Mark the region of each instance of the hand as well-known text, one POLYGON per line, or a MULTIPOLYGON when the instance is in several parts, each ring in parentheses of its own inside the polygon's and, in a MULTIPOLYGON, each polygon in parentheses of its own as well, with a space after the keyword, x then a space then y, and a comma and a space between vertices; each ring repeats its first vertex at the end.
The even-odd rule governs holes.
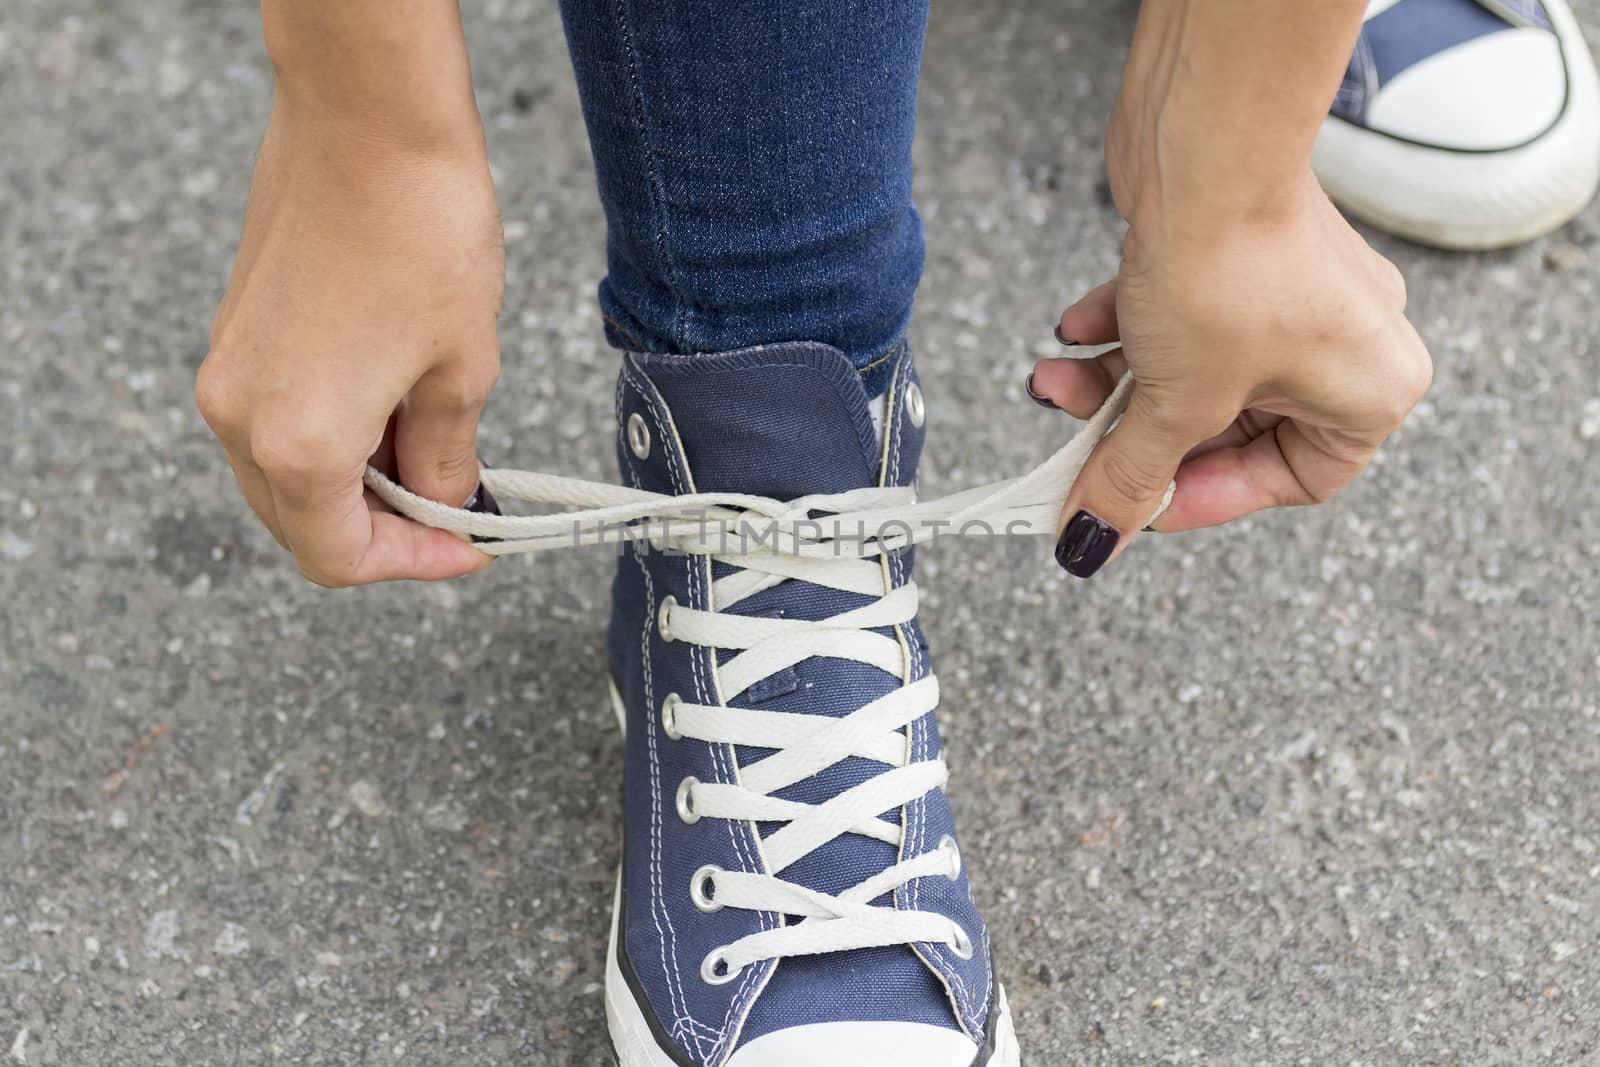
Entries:
POLYGON ((456 506, 473 494, 480 477, 475 442, 479 413, 498 374, 497 320, 503 284, 503 248, 493 189, 475 114, 467 137, 414 144, 377 135, 370 124, 350 124, 328 109, 287 102, 279 96, 258 158, 237 259, 211 330, 211 346, 196 383, 199 408, 221 442, 248 503, 309 580, 334 588, 391 579, 444 579, 481 569, 491 558, 453 536, 394 515, 364 493, 362 475, 369 461, 388 470, 416 493, 456 506))
POLYGON ((1154 527, 1169 532, 1224 523, 1259 509, 1324 502, 1363 470, 1431 384, 1431 360, 1404 315, 1405 287, 1399 272, 1345 223, 1307 173, 1305 183, 1284 195, 1268 218, 1210 226, 1203 222, 1129 229, 1118 275, 1065 310, 1057 334, 1067 343, 1122 345, 1091 360, 1051 359, 1036 364, 1029 389, 1078 417, 1088 417, 1130 368, 1137 382, 1125 417, 1095 450, 1067 497, 1057 558, 1069 572, 1085 578, 1118 553, 1156 512, 1174 477, 1177 491, 1154 527))

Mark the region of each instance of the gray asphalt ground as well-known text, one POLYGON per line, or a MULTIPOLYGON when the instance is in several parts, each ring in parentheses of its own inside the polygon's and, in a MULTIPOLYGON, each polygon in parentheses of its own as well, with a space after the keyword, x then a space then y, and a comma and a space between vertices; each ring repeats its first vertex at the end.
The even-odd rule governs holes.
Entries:
MULTIPOLYGON (((607 1064, 600 981, 618 835, 620 746, 603 699, 604 552, 509 561, 460 584, 325 593, 304 584, 248 515, 190 397, 229 261, 271 84, 249 3, 5 0, 0 19, 0 1064, 155 1067, 176 1064, 607 1064)), ((1502 255, 1446 256, 1375 237, 1410 277, 1414 318, 1438 362, 1435 390, 1366 478, 1330 506, 1192 536, 1151 538, 1090 585, 1057 574, 1045 543, 947 543, 924 554, 925 615, 939 658, 957 811, 1031 1064, 1575 1064, 1600 1062, 1600 334, 1600 207, 1554 237, 1502 255)), ((1063 302, 1112 270, 1119 229, 1099 190, 1099 137, 1133 14, 1124 3, 939 3, 929 43, 918 154, 931 251, 916 333, 934 424, 924 486, 935 494, 1023 471, 1063 439, 1070 425, 1024 400, 1022 378, 1063 302)), ((496 464, 610 477, 612 366, 591 297, 603 261, 593 177, 553 4, 490 0, 470 6, 470 30, 510 244, 505 377, 485 424, 483 451, 496 464)))

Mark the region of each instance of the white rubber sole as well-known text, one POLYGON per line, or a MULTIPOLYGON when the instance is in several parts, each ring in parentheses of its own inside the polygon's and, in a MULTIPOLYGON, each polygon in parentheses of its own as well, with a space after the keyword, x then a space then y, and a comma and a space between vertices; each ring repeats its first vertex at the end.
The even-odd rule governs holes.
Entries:
POLYGON ((659 1046, 619 967, 617 960, 621 900, 620 879, 614 899, 613 916, 607 956, 605 978, 605 1006, 609 1030, 620 1067, 679 1067, 659 1046))
MULTIPOLYGON (((607 1021, 619 1067, 682 1067, 660 1046, 618 963, 618 942, 621 917, 621 878, 619 873, 614 899, 611 929, 607 953, 604 991, 607 1021)), ((1020 1050, 1004 988, 997 985, 994 1051, 982 1067, 1020 1067, 1020 1050)), ((625 735, 625 709, 615 685, 610 684, 610 699, 612 710, 625 735)))
POLYGON ((1564 2, 1545 4, 1561 41, 1569 77, 1567 105, 1554 127, 1529 144, 1502 152, 1452 152, 1392 139, 1330 115, 1325 121, 1313 152, 1314 170, 1331 199, 1350 214, 1394 234, 1424 244, 1452 250, 1490 250, 1537 239, 1571 220, 1593 198, 1600 181, 1600 81, 1575 19, 1564 2))

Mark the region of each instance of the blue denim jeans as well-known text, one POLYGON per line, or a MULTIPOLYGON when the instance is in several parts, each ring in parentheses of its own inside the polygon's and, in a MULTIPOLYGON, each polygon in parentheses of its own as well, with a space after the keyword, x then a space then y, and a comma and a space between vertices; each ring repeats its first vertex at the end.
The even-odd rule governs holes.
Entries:
POLYGON ((607 270, 598 295, 609 341, 620 348, 661 352, 711 352, 785 341, 821 341, 842 350, 863 372, 871 396, 885 387, 888 358, 905 334, 923 262, 923 231, 911 197, 911 152, 917 81, 928 10, 927 0, 753 0, 562 0, 561 7, 607 221, 607 270))

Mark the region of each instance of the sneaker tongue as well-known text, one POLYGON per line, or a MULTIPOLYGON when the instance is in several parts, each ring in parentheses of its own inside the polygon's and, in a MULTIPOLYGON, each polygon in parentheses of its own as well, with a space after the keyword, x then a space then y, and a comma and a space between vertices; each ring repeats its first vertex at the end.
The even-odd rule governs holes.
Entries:
POLYGON ((842 492, 878 483, 878 437, 859 373, 837 349, 818 343, 793 343, 704 356, 643 355, 635 357, 671 411, 697 491, 750 493, 785 500, 812 494, 842 492))

